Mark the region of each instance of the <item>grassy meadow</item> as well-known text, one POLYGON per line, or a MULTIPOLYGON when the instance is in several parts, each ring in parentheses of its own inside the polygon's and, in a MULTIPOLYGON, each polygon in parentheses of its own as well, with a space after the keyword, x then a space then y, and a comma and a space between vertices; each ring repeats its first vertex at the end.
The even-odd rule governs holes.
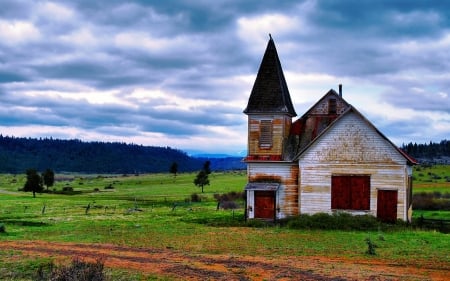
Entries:
MULTIPOLYGON (((175 177, 170 174, 120 175, 94 175, 58 174, 52 190, 59 191, 70 186, 73 190, 72 195, 48 193, 37 194, 35 199, 31 193, 18 192, 25 182, 25 175, 0 175, 0 223, 5 231, 0 233, 0 240, 14 241, 31 240, 83 243, 104 243, 128 246, 225 255, 260 255, 272 257, 289 256, 320 256, 357 259, 368 259, 366 239, 372 239, 377 245, 377 258, 405 264, 416 264, 422 261, 450 265, 450 240, 448 235, 434 231, 425 231, 408 228, 385 228, 374 231, 300 230, 274 225, 255 225, 244 221, 244 202, 238 202, 240 208, 233 210, 218 209, 214 195, 242 191, 247 179, 244 171, 211 173, 209 186, 205 186, 203 194, 193 183, 195 173, 180 174, 175 177), (191 196, 194 192, 200 196, 201 202, 191 202, 191 196)), ((450 192, 449 183, 444 178, 450 175, 450 165, 427 170, 415 170, 414 192, 450 192), (428 172, 439 175, 430 181, 428 172)), ((4 279, 15 271, 24 272, 23 280, 30 280, 26 273, 36 269, 37 264, 47 260, 20 258, 21 252, 0 251, 0 279, 4 279)), ((441 217, 448 217, 449 212, 442 212, 441 217)))
MULTIPOLYGON (((450 165, 444 165, 422 166, 414 166, 413 175, 413 194, 426 193, 432 193, 442 195, 446 195, 447 199, 445 200, 450 200, 450 165)), ((413 217, 417 218, 423 215, 426 218, 439 219, 443 219, 450 220, 450 211, 432 210, 422 210, 416 209, 413 213, 413 217)))

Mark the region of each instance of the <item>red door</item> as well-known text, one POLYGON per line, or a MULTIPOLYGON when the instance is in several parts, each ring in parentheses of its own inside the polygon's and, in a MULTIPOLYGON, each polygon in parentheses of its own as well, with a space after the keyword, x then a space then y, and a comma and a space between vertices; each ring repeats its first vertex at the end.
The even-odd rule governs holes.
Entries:
POLYGON ((398 191, 396 190, 378 190, 377 207, 377 218, 378 218, 383 221, 388 222, 395 222, 397 219, 397 205, 398 191))
POLYGON ((331 191, 331 209, 356 210, 370 210, 370 176, 359 175, 350 175, 348 176, 332 176, 331 191))
POLYGON ((255 218, 274 219, 275 209, 275 195, 273 191, 255 191, 255 218))

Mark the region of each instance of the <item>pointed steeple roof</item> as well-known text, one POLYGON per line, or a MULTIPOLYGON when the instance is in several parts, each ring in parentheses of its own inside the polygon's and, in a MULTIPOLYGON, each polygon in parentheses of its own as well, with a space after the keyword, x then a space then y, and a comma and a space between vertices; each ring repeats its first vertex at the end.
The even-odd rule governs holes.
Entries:
POLYGON ((259 69, 246 109, 244 111, 245 114, 265 113, 282 113, 287 114, 293 117, 297 116, 292 103, 281 65, 274 42, 271 35, 259 69))

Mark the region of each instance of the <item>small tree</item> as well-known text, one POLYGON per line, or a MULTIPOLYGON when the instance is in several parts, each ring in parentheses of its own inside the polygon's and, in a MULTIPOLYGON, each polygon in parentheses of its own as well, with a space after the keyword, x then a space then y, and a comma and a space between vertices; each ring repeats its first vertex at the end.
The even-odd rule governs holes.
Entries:
POLYGON ((42 175, 44 185, 47 187, 47 190, 54 185, 54 174, 53 170, 49 169, 46 169, 42 175))
POLYGON ((178 171, 178 166, 177 162, 173 162, 170 168, 170 174, 171 172, 174 176, 175 179, 178 171))
POLYGON ((209 184, 208 174, 207 174, 204 169, 200 170, 196 177, 194 181, 194 184, 202 189, 202 194, 204 191, 204 186, 209 184))
POLYGON ((29 191, 33 192, 33 197, 35 197, 35 193, 37 192, 41 192, 43 189, 42 179, 35 169, 28 169, 26 172, 27 178, 23 190, 25 191, 29 191))
POLYGON ((210 166, 211 162, 208 160, 207 162, 206 160, 203 166, 203 169, 207 175, 211 174, 211 171, 210 166))

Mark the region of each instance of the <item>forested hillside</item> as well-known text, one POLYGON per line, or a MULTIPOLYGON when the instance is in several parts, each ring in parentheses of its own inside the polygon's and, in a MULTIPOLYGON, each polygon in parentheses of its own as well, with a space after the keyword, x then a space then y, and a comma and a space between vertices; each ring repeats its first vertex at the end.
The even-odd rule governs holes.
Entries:
POLYGON ((450 140, 443 140, 439 143, 435 143, 431 142, 427 144, 419 144, 410 142, 409 144, 403 144, 401 149, 413 157, 422 161, 429 162, 436 162, 444 164, 450 164, 450 140))
POLYGON ((7 137, 0 135, 0 172, 15 173, 23 173, 30 168, 42 171, 48 168, 58 172, 66 171, 71 172, 98 173, 137 173, 160 172, 169 172, 170 165, 175 161, 178 165, 178 172, 192 171, 199 170, 203 164, 202 160, 190 157, 182 151, 168 147, 154 147, 132 144, 96 142, 84 142, 76 140, 39 139, 7 137))
POLYGON ((233 157, 230 156, 226 157, 203 157, 197 158, 203 161, 210 161, 211 165, 211 169, 215 171, 239 170, 245 170, 247 166, 245 162, 243 162, 243 157, 233 157))

